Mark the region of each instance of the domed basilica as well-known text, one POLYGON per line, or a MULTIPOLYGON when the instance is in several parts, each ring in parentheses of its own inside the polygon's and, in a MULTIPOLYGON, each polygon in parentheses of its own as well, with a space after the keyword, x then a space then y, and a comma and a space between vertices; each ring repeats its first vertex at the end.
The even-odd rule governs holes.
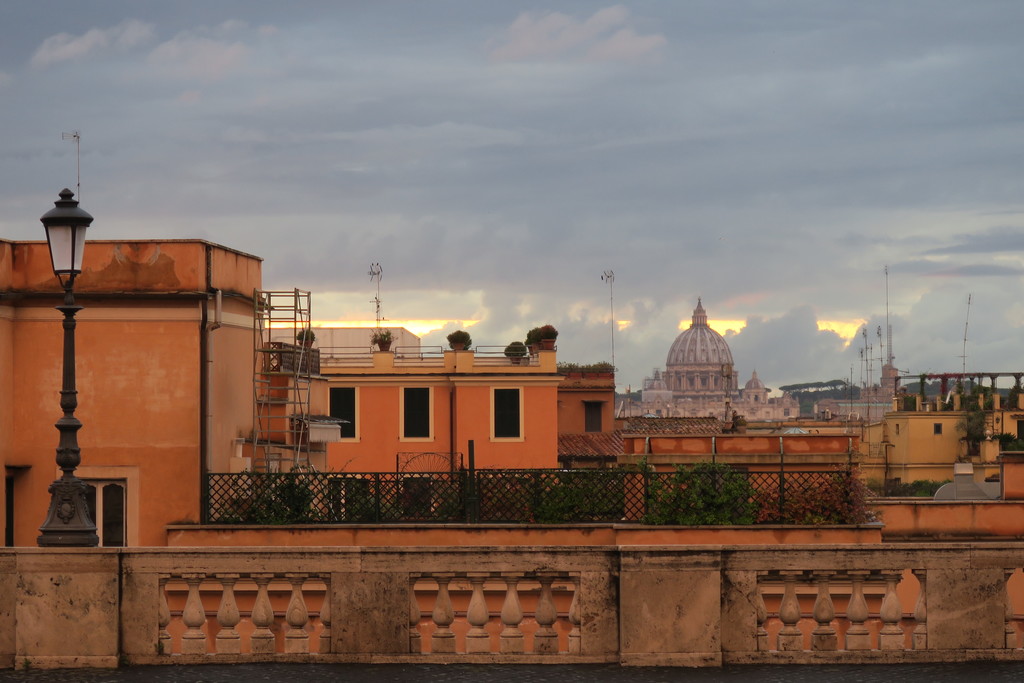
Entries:
POLYGON ((669 349, 664 370, 655 369, 652 376, 644 380, 641 403, 643 413, 669 417, 713 416, 728 420, 734 411, 748 420, 780 420, 797 417, 799 413, 798 401, 788 395, 778 398, 768 398, 768 390, 755 371, 745 385, 740 389, 731 351, 725 339, 708 325, 706 312, 699 298, 690 327, 679 334, 669 349))

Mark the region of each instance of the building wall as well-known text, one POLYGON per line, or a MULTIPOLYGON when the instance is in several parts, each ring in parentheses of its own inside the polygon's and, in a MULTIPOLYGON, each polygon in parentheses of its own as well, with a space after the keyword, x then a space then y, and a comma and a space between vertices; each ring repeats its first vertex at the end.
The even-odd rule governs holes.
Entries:
POLYGON ((996 435, 1005 432, 1016 433, 1018 419, 1024 419, 1019 409, 1010 410, 1008 406, 1001 406, 1000 397, 996 396, 991 409, 985 411, 986 429, 993 437, 981 442, 978 455, 969 456, 956 426, 966 414, 961 408, 961 396, 953 394, 952 410, 936 399, 922 402, 918 399, 909 404, 912 410, 891 410, 903 406, 899 399, 891 404, 882 421, 866 428, 862 451, 864 455, 862 469, 866 478, 880 483, 887 479, 898 479, 905 483, 924 480, 943 481, 952 479, 954 462, 968 461, 973 464, 976 479, 980 480, 998 473, 999 442, 996 435), (940 426, 941 433, 936 434, 936 425, 940 426))
MULTIPOLYGON (((2 435, 9 435, 13 432, 14 376, 13 351, 14 307, 0 295, 0 466, 6 466, 10 458, 10 452, 13 444, 11 439, 2 435)), ((10 289, 13 267, 12 263, 13 243, 0 239, 0 294, 10 289)), ((6 486, 0 489, 0 521, 6 522, 6 486)))
POLYGON ((476 466, 480 468, 506 467, 527 468, 557 466, 557 387, 562 378, 556 372, 554 351, 540 351, 530 364, 515 365, 507 358, 479 358, 471 351, 449 351, 439 358, 429 358, 419 362, 397 362, 393 352, 375 352, 371 363, 320 368, 331 388, 355 387, 356 393, 356 436, 328 445, 327 466, 332 471, 397 471, 412 454, 442 454, 438 457, 422 455, 412 467, 418 470, 448 470, 445 458, 453 452, 461 455, 461 464, 468 465, 468 443, 472 440, 475 446, 476 466), (402 437, 402 396, 405 387, 425 387, 431 390, 431 435, 427 438, 406 439, 402 437), (521 434, 519 438, 494 438, 493 433, 493 391, 501 388, 521 390, 521 434))
MULTIPOLYGON (((127 486, 127 541, 129 545, 161 545, 168 522, 199 521, 204 424, 209 427, 207 467, 228 461, 236 435, 247 433, 252 421, 252 291, 259 286, 260 262, 258 258, 200 241, 96 242, 86 245, 83 272, 76 281, 76 303, 84 307, 76 317, 78 417, 83 426, 77 434, 83 460, 76 474, 83 479, 123 480, 127 486), (207 332, 217 317, 214 290, 223 289, 220 329, 207 332), (208 363, 204 369, 203 343, 210 336, 208 363), (210 383, 210 401, 203 401, 204 376, 210 383)), ((43 242, 5 243, 0 252, 0 295, 0 342, 0 381, 10 387, 0 402, 0 444, 0 454, 14 478, 15 545, 34 545, 49 502, 47 487, 59 473, 54 458, 59 435, 53 424, 61 415, 59 396, 62 379, 63 316, 53 308, 62 298, 43 242)))
POLYGON ((776 471, 781 467, 790 470, 806 470, 825 469, 850 463, 858 451, 859 437, 827 434, 809 435, 774 435, 768 436, 746 435, 653 435, 623 434, 623 446, 625 454, 619 461, 623 464, 635 464, 645 457, 648 464, 662 471, 670 470, 676 465, 713 461, 757 471, 776 471))
MULTIPOLYGON (((220 326, 210 331, 208 338, 211 399, 207 407, 210 451, 207 466, 210 472, 226 472, 231 470, 230 459, 236 455, 238 441, 250 436, 253 420, 252 386, 253 366, 253 313, 251 297, 224 297, 220 326)), ((210 314, 212 320, 216 314, 210 314)))
POLYGON ((558 431, 562 433, 586 433, 586 403, 599 403, 601 416, 601 432, 614 432, 615 388, 614 373, 590 372, 566 372, 566 379, 558 388, 558 431))
MULTIPOLYGON (((375 332, 374 328, 332 327, 313 326, 312 328, 316 336, 316 345, 321 351, 322 356, 327 356, 336 353, 343 353, 356 349, 370 350, 373 346, 370 341, 371 335, 375 332)), ((393 336, 392 348, 401 348, 407 350, 421 347, 420 338, 405 328, 384 326, 385 329, 390 329, 393 336)), ((293 341, 282 337, 281 341, 293 341)))

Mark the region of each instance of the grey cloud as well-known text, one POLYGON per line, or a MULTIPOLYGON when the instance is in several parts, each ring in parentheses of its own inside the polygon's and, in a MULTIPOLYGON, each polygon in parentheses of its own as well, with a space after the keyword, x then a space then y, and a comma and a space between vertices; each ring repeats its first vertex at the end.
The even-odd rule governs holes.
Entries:
MULTIPOLYGON (((430 319, 430 292, 481 291, 462 315, 486 315, 472 336, 505 343, 541 321, 561 327, 560 350, 567 360, 600 360, 610 353, 602 269, 616 270, 616 316, 633 322, 615 337, 621 383, 636 385, 663 357, 700 293, 715 317, 750 319, 749 327, 731 340, 744 373, 756 367, 770 385, 847 375, 857 350, 816 329, 814 318, 878 321, 886 303, 882 267, 888 263, 900 361, 917 368, 955 365, 960 298, 976 293, 980 322, 1015 309, 1024 241, 1019 203, 1020 113, 1024 108, 1020 31, 1024 6, 998 2, 815 3, 797 8, 756 2, 622 3, 624 10, 561 53, 549 44, 546 58, 498 62, 487 57, 517 18, 538 8, 522 4, 464 2, 340 4, 227 0, 178 6, 115 1, 94 4, 85 17, 58 0, 5 5, 0 30, 6 134, 0 145, 0 237, 39 240, 38 218, 61 187, 75 184, 74 146, 59 141, 61 130, 82 129, 83 206, 96 216, 96 237, 202 237, 263 256, 265 284, 271 288, 307 287, 317 292, 361 292, 368 262, 384 262, 392 292, 407 291, 430 319), (129 50, 82 43, 82 57, 31 69, 30 56, 52 35, 84 36, 95 27, 117 27, 128 19, 152 25, 154 39, 129 50), (664 35, 656 60, 586 62, 586 49, 624 29, 624 39, 664 35), (54 91, 76 104, 70 111, 49 107, 54 91), (196 68, 199 54, 212 55, 208 72, 196 68), (157 45, 166 45, 150 63, 141 58, 157 45)), ((977 347, 995 365, 1013 365, 1018 328, 1002 317, 1000 325, 979 323, 977 347)), ((578 28, 603 8, 568 0, 554 8, 578 28)))
POLYGON ((1024 251, 1024 227, 1016 226, 997 226, 986 231, 972 234, 957 234, 952 237, 953 243, 948 245, 927 250, 925 254, 997 254, 1016 251, 1024 251))

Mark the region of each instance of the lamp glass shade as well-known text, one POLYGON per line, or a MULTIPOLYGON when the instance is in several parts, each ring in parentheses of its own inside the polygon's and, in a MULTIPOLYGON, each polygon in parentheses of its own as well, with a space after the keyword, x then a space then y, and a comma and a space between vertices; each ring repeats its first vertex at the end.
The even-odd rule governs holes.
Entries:
POLYGON ((73 199, 74 193, 66 188, 59 193, 60 200, 56 201, 54 207, 40 218, 46 232, 54 272, 66 287, 70 285, 77 274, 81 273, 86 229, 93 222, 93 217, 79 207, 79 202, 73 199))
POLYGON ((46 227, 47 236, 53 269, 56 274, 79 274, 82 269, 83 250, 87 225, 52 225, 46 227))

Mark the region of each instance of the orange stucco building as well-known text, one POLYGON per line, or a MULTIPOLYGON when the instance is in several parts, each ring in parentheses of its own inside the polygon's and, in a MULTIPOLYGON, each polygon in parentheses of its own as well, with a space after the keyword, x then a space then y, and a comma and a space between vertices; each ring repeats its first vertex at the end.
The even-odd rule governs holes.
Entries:
POLYGON ((722 432, 722 423, 716 418, 676 418, 640 417, 627 419, 622 436, 625 455, 619 459, 621 464, 635 464, 643 460, 658 470, 667 470, 678 465, 690 465, 704 461, 718 462, 754 472, 784 469, 789 471, 812 470, 852 464, 858 457, 859 437, 854 435, 830 434, 738 434, 722 432))
POLYGON ((332 416, 346 420, 340 441, 327 445, 327 469, 334 471, 378 472, 395 471, 443 471, 468 465, 468 442, 474 442, 476 468, 544 468, 557 466, 558 387, 562 379, 556 368, 556 352, 542 350, 522 359, 468 350, 409 353, 382 351, 333 363, 328 353, 321 356, 321 374, 328 379, 332 416))
POLYGON ((614 415, 615 403, 615 376, 612 370, 571 369, 563 372, 565 379, 559 388, 558 401, 558 412, 559 432, 564 433, 605 433, 614 431, 615 427, 614 415))
MULTIPOLYGON (((126 242, 90 241, 85 248, 83 272, 75 281, 75 301, 84 308, 76 315, 77 381, 82 462, 76 473, 95 488, 97 521, 102 543, 112 545, 163 545, 166 523, 199 520, 202 473, 226 470, 252 425, 253 292, 260 287, 262 259, 200 240, 149 240, 126 242)), ((60 285, 52 272, 47 243, 0 241, 0 461, 6 468, 3 514, 7 545, 34 546, 49 500, 46 487, 60 474, 55 462, 62 364, 62 315, 53 308, 63 299, 60 285)))

